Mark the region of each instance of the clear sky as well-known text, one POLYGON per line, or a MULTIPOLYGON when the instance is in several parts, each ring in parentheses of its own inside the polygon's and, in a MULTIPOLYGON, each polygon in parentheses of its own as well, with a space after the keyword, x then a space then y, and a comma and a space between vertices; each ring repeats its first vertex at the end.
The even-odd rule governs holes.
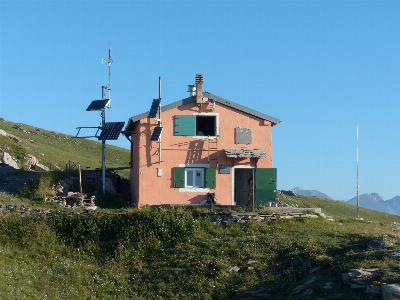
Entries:
MULTIPOLYGON (((77 126, 98 126, 101 120, 99 112, 85 112, 91 101, 101 99, 101 86, 108 83, 108 65, 100 63, 102 58, 108 59, 108 46, 112 44, 111 89, 112 107, 107 112, 107 121, 128 121, 129 117, 149 110, 153 98, 158 98, 158 77, 162 75, 162 93, 163 105, 188 97, 187 84, 194 84, 196 72, 204 75, 204 90, 280 119, 282 123, 273 128, 273 164, 278 170, 278 189, 290 189, 296 187, 319 190, 338 200, 348 200, 356 195, 356 126, 359 126, 359 176, 360 194, 377 192, 386 200, 400 194, 400 117, 400 1, 34 1, 0 1, 0 117, 18 123, 23 123, 75 136, 77 126)), ((129 141, 122 136, 115 144, 129 149, 129 141)))

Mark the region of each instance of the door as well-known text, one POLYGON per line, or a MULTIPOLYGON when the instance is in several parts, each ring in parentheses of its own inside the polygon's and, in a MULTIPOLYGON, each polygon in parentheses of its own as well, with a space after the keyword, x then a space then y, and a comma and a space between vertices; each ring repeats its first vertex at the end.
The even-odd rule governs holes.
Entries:
POLYGON ((255 206, 265 206, 267 202, 277 202, 276 188, 277 190, 277 168, 256 168, 255 171, 255 206))
POLYGON ((234 171, 234 197, 235 205, 239 205, 244 206, 246 205, 253 206, 253 169, 245 168, 235 168, 234 171))

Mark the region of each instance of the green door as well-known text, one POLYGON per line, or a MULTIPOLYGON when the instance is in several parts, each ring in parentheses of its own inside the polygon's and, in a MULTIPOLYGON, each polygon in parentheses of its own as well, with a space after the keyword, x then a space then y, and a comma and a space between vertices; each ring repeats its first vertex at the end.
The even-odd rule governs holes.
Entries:
POLYGON ((276 190, 277 190, 277 168, 256 168, 255 171, 255 195, 254 199, 255 203, 255 206, 265 206, 267 202, 276 202, 277 200, 276 190))
POLYGON ((174 134, 177 136, 195 136, 196 134, 196 116, 194 115, 176 115, 175 118, 175 127, 174 134))

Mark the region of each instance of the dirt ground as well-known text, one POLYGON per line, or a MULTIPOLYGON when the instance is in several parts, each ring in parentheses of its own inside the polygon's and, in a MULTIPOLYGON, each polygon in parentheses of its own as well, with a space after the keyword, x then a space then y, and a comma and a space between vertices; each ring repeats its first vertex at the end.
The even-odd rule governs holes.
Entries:
POLYGON ((19 188, 30 181, 36 179, 40 176, 40 172, 30 171, 19 170, 12 167, 6 164, 0 163, 0 194, 5 195, 12 194, 19 188))

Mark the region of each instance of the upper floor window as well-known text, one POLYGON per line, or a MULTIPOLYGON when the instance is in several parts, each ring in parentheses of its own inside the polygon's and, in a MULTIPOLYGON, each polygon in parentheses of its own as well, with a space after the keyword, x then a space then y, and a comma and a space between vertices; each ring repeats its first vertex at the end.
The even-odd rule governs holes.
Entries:
POLYGON ((198 137, 205 136, 203 137, 212 136, 218 136, 218 114, 206 113, 208 114, 184 115, 175 115, 175 127, 174 134, 178 136, 200 136, 198 137))

